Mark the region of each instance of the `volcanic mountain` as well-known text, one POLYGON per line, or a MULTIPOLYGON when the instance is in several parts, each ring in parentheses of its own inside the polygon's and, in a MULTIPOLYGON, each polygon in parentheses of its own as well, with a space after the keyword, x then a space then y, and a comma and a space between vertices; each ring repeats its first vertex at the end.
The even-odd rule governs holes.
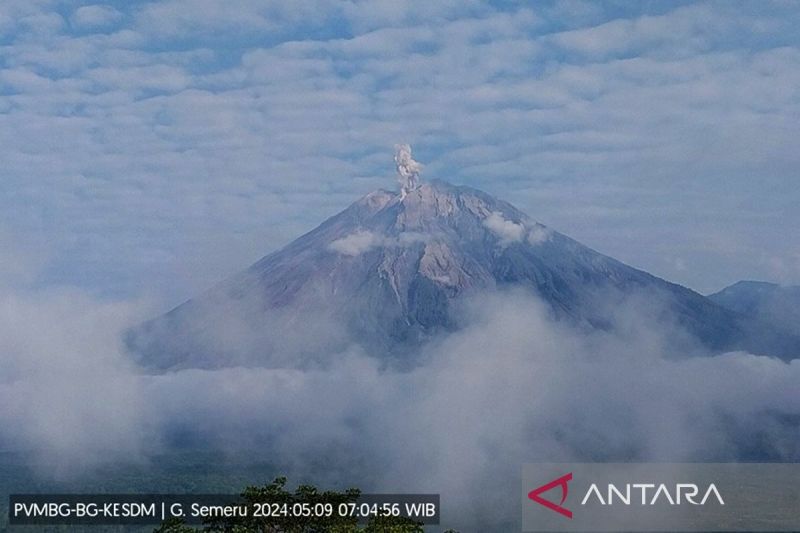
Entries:
POLYGON ((752 319, 680 285, 673 284, 601 254, 531 219, 512 205, 475 189, 434 181, 393 192, 382 190, 372 192, 282 249, 270 254, 244 271, 129 333, 128 344, 143 365, 159 370, 192 367, 210 368, 234 364, 256 365, 286 364, 291 360, 345 347, 354 342, 376 356, 400 359, 438 333, 459 328, 451 310, 461 297, 484 290, 518 287, 539 295, 555 317, 588 328, 610 329, 609 302, 640 294, 642 302, 652 302, 659 318, 675 325, 712 352, 739 349, 789 358, 798 353, 799 339, 771 332, 767 324, 756 325, 752 319))
POLYGON ((763 331, 774 340, 781 339, 785 342, 784 350, 776 350, 775 345, 771 351, 781 353, 787 356, 798 356, 797 344, 794 339, 800 338, 800 286, 782 286, 772 283, 756 281, 740 281, 716 293, 709 295, 710 299, 719 305, 736 313, 741 317, 745 317, 746 323, 759 325, 759 329, 751 328, 749 336, 752 344, 759 345, 758 337, 763 331))

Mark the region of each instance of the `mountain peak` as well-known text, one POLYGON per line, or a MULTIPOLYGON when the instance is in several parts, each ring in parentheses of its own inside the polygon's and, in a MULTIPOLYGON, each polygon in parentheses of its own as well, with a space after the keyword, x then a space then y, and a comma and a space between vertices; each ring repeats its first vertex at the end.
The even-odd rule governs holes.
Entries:
POLYGON ((401 207, 398 217, 398 223, 405 228, 417 230, 428 230, 432 223, 445 221, 468 214, 482 218, 489 215, 488 202, 480 200, 474 195, 458 189, 444 182, 438 181, 422 184, 417 188, 406 193, 400 203, 401 207))
POLYGON ((369 212, 375 213, 381 210, 394 201, 398 200, 398 194, 384 189, 379 189, 369 193, 356 201, 354 205, 365 209, 369 212))
POLYGON ((762 289, 769 290, 780 286, 776 283, 769 282, 757 280, 741 280, 725 288, 724 290, 735 288, 745 288, 762 289))
POLYGON ((419 182, 420 165, 410 158, 410 148, 402 146, 395 158, 401 183, 400 191, 375 190, 280 250, 271 253, 237 275, 130 334, 130 344, 146 364, 160 368, 238 364, 281 364, 281 353, 293 358, 298 353, 323 353, 354 340, 376 355, 399 358, 437 333, 458 327, 450 308, 455 300, 471 292, 517 286, 537 294, 552 310, 554 316, 592 327, 609 328, 609 294, 627 295, 638 291, 670 308, 680 324, 709 347, 722 350, 744 345, 744 333, 738 316, 697 293, 635 269, 591 249, 536 222, 514 206, 481 191, 436 180, 419 182), (279 332, 300 324, 309 329, 309 345, 285 347, 279 332), (225 341, 228 329, 245 330, 250 342, 232 345, 225 341), (223 323, 225 331, 215 334, 223 323))
MULTIPOLYGON (((440 179, 418 184, 415 188, 392 192, 381 189, 372 192, 359 199, 345 212, 356 211, 359 229, 393 234, 411 231, 434 234, 460 232, 456 237, 474 237, 486 231, 505 241, 522 241, 531 230, 534 234, 533 241, 540 241, 546 233, 546 227, 531 220, 528 216, 511 205, 479 190, 470 187, 453 185, 440 179)), ((343 237, 337 233, 334 238, 343 237)))
POLYGON ((394 216, 393 225, 395 231, 428 231, 438 229, 440 225, 451 226, 459 220, 468 217, 481 222, 489 220, 487 227, 501 228, 498 224, 491 224, 499 218, 502 222, 521 227, 529 222, 528 217, 509 204, 500 201, 484 192, 464 186, 455 186, 445 181, 435 179, 427 182, 422 182, 420 178, 423 165, 412 158, 410 144, 396 144, 394 158, 400 190, 397 194, 381 189, 369 193, 355 203, 356 208, 365 210, 367 214, 375 216, 385 211, 382 222, 394 216))

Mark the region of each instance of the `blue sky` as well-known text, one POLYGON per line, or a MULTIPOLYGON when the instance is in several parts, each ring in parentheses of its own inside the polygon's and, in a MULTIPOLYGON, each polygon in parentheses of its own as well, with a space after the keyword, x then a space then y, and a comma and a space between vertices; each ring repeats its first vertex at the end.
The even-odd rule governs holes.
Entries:
POLYGON ((0 6, 0 284, 22 287, 75 286, 109 299, 153 294, 172 305, 278 248, 374 188, 394 188, 392 145, 410 142, 426 176, 474 186, 508 200, 542 222, 628 264, 707 293, 740 279, 762 279, 800 285, 800 148, 800 5, 794 2, 593 2, 489 3, 473 1, 363 2, 187 0, 94 3, 6 0, 0 6))

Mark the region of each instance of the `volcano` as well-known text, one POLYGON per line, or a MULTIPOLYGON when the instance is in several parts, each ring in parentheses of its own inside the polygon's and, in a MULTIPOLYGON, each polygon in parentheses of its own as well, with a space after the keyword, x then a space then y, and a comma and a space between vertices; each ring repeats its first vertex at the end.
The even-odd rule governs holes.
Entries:
POLYGON ((711 354, 736 349, 788 358, 799 353, 800 339, 772 332, 768 326, 682 286, 664 280, 602 254, 538 222, 510 204, 478 190, 441 181, 418 182, 415 166, 412 179, 401 183, 400 192, 381 190, 371 192, 306 234, 229 279, 129 333, 126 341, 141 365, 155 369, 212 368, 229 365, 286 365, 354 344, 379 358, 403 361, 434 337, 460 327, 452 309, 467 295, 513 287, 538 295, 556 320, 566 320, 582 328, 606 330, 615 328, 610 315, 615 303, 634 296, 643 302, 653 302, 654 316, 686 333, 688 351, 694 350, 694 343, 711 354))

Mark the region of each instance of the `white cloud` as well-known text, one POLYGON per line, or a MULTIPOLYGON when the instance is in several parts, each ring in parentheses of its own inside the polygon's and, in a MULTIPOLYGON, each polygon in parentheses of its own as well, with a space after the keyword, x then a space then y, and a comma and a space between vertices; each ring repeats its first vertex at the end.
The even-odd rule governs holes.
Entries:
POLYGON ((412 0, 405 2, 395 2, 391 0, 378 0, 371 2, 347 2, 342 4, 342 13, 359 33, 386 27, 392 27, 411 28, 423 25, 436 25, 446 21, 463 17, 479 15, 491 11, 483 2, 476 0, 445 0, 437 2, 428 2, 424 0, 412 0))
POLYGON ((0 436, 8 447, 34 453, 38 459, 55 458, 55 463, 39 462, 45 476, 74 475, 82 469, 110 461, 133 460, 142 457, 148 438, 142 432, 147 423, 142 416, 141 388, 132 365, 121 349, 121 334, 125 327, 146 317, 153 310, 134 302, 102 302, 74 289, 52 289, 45 291, 0 290, 0 365, 4 369, 0 381, 0 424, 6 427, 15 426, 15 431, 0 431, 0 436), (45 473, 45 463, 54 467, 52 471, 45 473))
POLYGON ((425 242, 432 237, 425 234, 409 231, 400 233, 393 237, 382 235, 366 230, 360 230, 341 238, 333 241, 329 244, 329 249, 343 255, 356 256, 378 247, 408 247, 420 243, 425 242))
POLYGON ((123 68, 107 67, 94 68, 87 72, 87 77, 96 83, 99 88, 127 91, 148 90, 159 90, 176 92, 187 87, 190 82, 189 76, 180 68, 163 65, 148 65, 146 66, 132 66, 123 68))
POLYGON ((354 256, 360 255, 368 251, 381 245, 383 241, 382 237, 372 232, 365 230, 361 230, 331 242, 329 246, 331 250, 343 255, 354 256))
POLYGON ((280 1, 238 0, 234 7, 228 0, 165 0, 149 3, 136 12, 136 29, 158 40, 177 40, 201 37, 212 40, 221 34, 256 35, 284 35, 293 31, 299 26, 317 27, 330 16, 335 7, 316 0, 305 0, 294 2, 290 5, 280 1))
POLYGON ((52 244, 53 273, 78 283, 103 285, 97 290, 134 292, 153 282, 172 291, 174 302, 189 296, 185 274, 191 271, 196 290, 274 250, 372 189, 391 186, 391 145, 399 139, 412 140, 431 177, 463 182, 506 199, 550 226, 602 251, 666 276, 675 270, 660 258, 680 256, 704 268, 686 270, 677 280, 698 288, 719 287, 721 276, 731 275, 731 256, 698 245, 706 235, 722 231, 748 251, 735 259, 747 277, 771 277, 760 255, 777 256, 800 245, 800 235, 786 235, 781 227, 800 224, 800 214, 785 206, 800 202, 792 173, 800 164, 795 146, 800 130, 794 88, 800 85, 796 14, 777 4, 735 10, 718 4, 646 14, 645 7, 622 9, 621 16, 576 2, 557 5, 562 12, 494 9, 485 5, 330 7, 305 2, 297 14, 259 2, 193 4, 182 0, 126 7, 112 34, 69 35, 40 3, 2 2, 0 19, 27 20, 4 32, 0 112, 0 222, 22 238, 41 230, 52 244), (709 26, 692 22, 693 13, 705 21, 708 9, 719 19, 709 26), (767 187, 754 187, 756 178, 770 181, 767 187))
POLYGON ((70 19, 72 25, 81 29, 101 29, 106 28, 120 21, 122 17, 122 13, 110 6, 102 5, 91 5, 78 8, 72 15, 70 19))
POLYGON ((483 225, 498 237, 502 246, 506 246, 512 243, 522 241, 525 233, 525 227, 521 224, 505 219, 501 212, 493 212, 484 219, 483 225))
POLYGON ((541 244, 550 239, 551 233, 549 229, 539 224, 537 224, 529 230, 527 239, 530 244, 535 245, 541 244))
MULTIPOLYGON (((421 367, 399 371, 360 351, 354 338, 345 351, 331 351, 324 329, 283 328, 280 338, 292 346, 307 346, 311 336, 322 354, 318 364, 304 368, 301 358, 287 356, 278 367, 225 368, 218 370, 187 369, 160 375, 142 375, 119 349, 119 333, 145 316, 141 304, 100 302, 73 289, 30 293, 0 293, 0 359, 4 372, 0 380, 0 440, 13 449, 27 449, 65 465, 61 472, 43 471, 39 475, 85 475, 87 468, 110 460, 117 465, 165 453, 169 434, 179 433, 191 441, 234 457, 243 451, 255 459, 267 458, 293 479, 312 479, 321 486, 339 483, 358 484, 367 480, 377 491, 416 492, 437 491, 443 494, 445 524, 467 528, 489 517, 489 523, 507 532, 515 524, 498 524, 515 516, 513 480, 523 462, 593 460, 730 461, 752 452, 755 445, 775 460, 793 461, 799 458, 797 427, 779 422, 800 415, 796 384, 800 376, 800 359, 791 363, 739 353, 688 359, 671 343, 679 336, 662 322, 647 320, 658 301, 647 300, 645 313, 631 300, 615 307, 626 327, 620 334, 581 331, 553 320, 541 303, 524 293, 480 293, 459 311, 463 328, 428 345, 421 367)), ((247 342, 231 316, 218 328, 228 333, 228 342, 247 342)))

